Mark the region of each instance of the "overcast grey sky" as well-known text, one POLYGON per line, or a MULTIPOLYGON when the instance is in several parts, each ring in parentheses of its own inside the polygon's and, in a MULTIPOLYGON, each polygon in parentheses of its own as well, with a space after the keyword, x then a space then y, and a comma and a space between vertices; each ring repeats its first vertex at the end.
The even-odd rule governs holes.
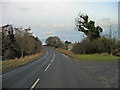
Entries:
POLYGON ((111 24, 113 27, 111 28, 115 31, 117 31, 118 13, 118 3, 116 2, 2 2, 2 22, 0 25, 1 26, 6 24, 9 23, 13 24, 15 26, 31 27, 32 31, 34 35, 39 37, 42 42, 44 42, 47 37, 52 36, 57 36, 61 38, 63 40, 68 40, 73 42, 82 40, 83 36, 84 35, 80 32, 77 32, 77 30, 75 30, 75 25, 74 21, 77 16, 79 12, 81 12, 88 15, 90 18, 90 19, 95 21, 96 23, 96 25, 100 25, 104 30, 103 34, 108 34, 109 32, 109 28, 108 28, 111 24))

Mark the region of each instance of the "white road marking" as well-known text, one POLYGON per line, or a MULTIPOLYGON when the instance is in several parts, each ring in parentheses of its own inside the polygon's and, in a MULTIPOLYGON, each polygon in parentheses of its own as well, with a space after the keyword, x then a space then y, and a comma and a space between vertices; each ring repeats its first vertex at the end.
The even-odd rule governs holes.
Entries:
POLYGON ((55 57, 55 54, 54 54, 52 59, 51 61, 52 63, 55 57))
POLYGON ((66 55, 65 54, 61 54, 65 57, 71 62, 70 58, 66 55))
POLYGON ((50 61, 53 62, 53 59, 50 61))
POLYGON ((52 63, 54 59, 52 59, 51 61, 52 63))
POLYGON ((31 90, 34 88, 35 88, 35 87, 40 80, 41 79, 37 79, 35 83, 34 83, 30 89, 31 90))
POLYGON ((64 54, 61 55, 65 56, 68 60, 70 58, 64 54))
POLYGON ((55 57, 55 53, 53 57, 54 59, 55 57))
POLYGON ((50 64, 46 67, 45 71, 47 71, 47 70, 51 64, 50 64))

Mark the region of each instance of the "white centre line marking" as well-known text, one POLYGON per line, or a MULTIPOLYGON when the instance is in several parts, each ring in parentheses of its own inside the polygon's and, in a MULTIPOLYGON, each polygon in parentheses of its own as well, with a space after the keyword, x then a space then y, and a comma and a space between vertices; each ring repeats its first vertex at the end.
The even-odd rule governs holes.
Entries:
POLYGON ((47 71, 47 70, 51 64, 50 64, 46 67, 45 71, 47 71))
POLYGON ((53 58, 55 58, 55 54, 54 53, 53 58))
POLYGON ((31 90, 34 88, 35 88, 35 87, 40 80, 41 79, 37 79, 35 83, 34 83, 30 89, 31 90))
POLYGON ((51 61, 52 63, 55 57, 55 54, 54 54, 52 59, 51 61))
POLYGON ((50 61, 53 62, 53 59, 50 61))

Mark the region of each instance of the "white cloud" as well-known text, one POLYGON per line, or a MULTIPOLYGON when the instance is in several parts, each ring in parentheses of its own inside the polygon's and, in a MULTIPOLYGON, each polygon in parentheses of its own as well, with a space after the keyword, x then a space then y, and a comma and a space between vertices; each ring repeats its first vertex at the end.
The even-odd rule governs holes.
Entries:
POLYGON ((9 3, 11 2, 5 2, 7 3, 3 3, 2 8, 3 6, 3 14, 2 14, 4 17, 2 19, 3 24, 5 24, 8 22, 15 24, 17 26, 21 26, 25 27, 25 26, 33 28, 32 30, 35 35, 38 36, 43 39, 51 35, 55 35, 59 34, 59 36, 63 37, 63 40, 66 35, 64 34, 66 34, 75 40, 80 38, 82 37, 77 38, 76 35, 76 33, 74 34, 74 18, 78 16, 76 15, 80 12, 78 11, 83 11, 88 14, 91 19, 95 20, 96 23, 101 23, 99 24, 105 27, 109 26, 110 24, 115 25, 117 21, 116 18, 117 13, 115 12, 116 8, 115 8, 111 7, 112 5, 115 7, 115 6, 112 2, 111 4, 107 3, 100 3, 102 4, 96 3, 63 3, 45 3, 25 2, 21 2, 17 3, 15 2, 9 3), (69 32, 73 32, 69 34, 68 34, 69 32), (102 9, 103 7, 104 5, 104 9, 102 9), (105 17, 108 16, 107 18, 105 17), (102 16, 101 14, 102 12, 102 16), (72 34, 73 36, 71 36, 72 34), (75 37, 73 37, 74 35, 75 37), (107 5, 109 6, 106 6, 107 5), (106 18, 103 18, 104 17, 106 18), (102 18, 104 19, 101 19, 102 18))
POLYGON ((41 35, 45 36, 50 35, 55 33, 53 32, 41 32, 41 35))
POLYGON ((3 2, 118 2, 120 0, 0 0, 3 2))
MULTIPOLYGON (((51 23, 32 23, 34 24, 30 23, 32 24, 29 23, 30 26, 40 28, 38 29, 48 30, 52 30, 54 32, 60 32, 67 31, 73 28, 74 28, 74 24, 70 24, 70 23, 65 24, 51 23)), ((27 24, 27 26, 28 26, 28 25, 27 24)))
POLYGON ((37 35, 38 33, 41 39, 45 39, 47 37, 51 35, 54 36, 55 34, 55 32, 38 32, 37 35))
POLYGON ((111 18, 107 17, 104 18, 100 20, 100 25, 104 27, 105 28, 111 26, 118 25, 118 21, 116 20, 112 20, 111 18))
POLYGON ((25 7, 19 7, 20 10, 25 11, 29 10, 29 8, 25 7))
POLYGON ((49 24, 51 25, 47 26, 48 27, 54 31, 57 32, 61 32, 66 31, 74 27, 73 26, 72 24, 49 24))

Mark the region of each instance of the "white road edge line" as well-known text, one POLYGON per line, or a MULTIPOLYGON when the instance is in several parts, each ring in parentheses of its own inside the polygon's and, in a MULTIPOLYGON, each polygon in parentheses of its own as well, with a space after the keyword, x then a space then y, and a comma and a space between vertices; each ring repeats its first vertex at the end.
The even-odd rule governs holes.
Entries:
POLYGON ((47 71, 47 70, 51 64, 50 64, 46 67, 45 71, 47 71))
POLYGON ((71 62, 70 58, 66 55, 65 54, 61 54, 65 57, 71 62))
POLYGON ((68 60, 70 58, 64 54, 61 55, 65 56, 68 60))
POLYGON ((34 83, 30 89, 31 90, 35 87, 40 80, 41 79, 37 79, 35 83, 34 83))

